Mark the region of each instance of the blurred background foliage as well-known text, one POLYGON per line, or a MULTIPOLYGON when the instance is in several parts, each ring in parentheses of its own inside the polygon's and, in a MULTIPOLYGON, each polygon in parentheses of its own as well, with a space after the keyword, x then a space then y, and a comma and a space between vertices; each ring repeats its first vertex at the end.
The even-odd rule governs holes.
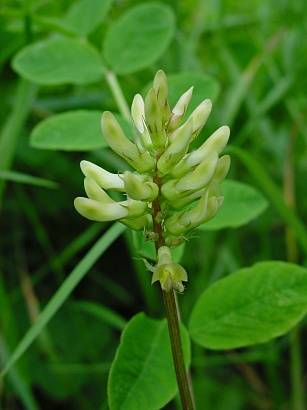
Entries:
MULTIPOLYGON (((219 92, 214 101, 214 109, 201 139, 223 124, 231 126, 232 163, 231 178, 254 185, 268 199, 268 207, 262 215, 243 227, 218 230, 199 230, 183 251, 181 262, 189 273, 189 284, 180 302, 185 323, 198 295, 212 282, 242 267, 267 259, 286 260, 304 264, 306 260, 306 235, 303 226, 307 213, 307 190, 306 63, 307 8, 305 0, 252 0, 248 1, 220 0, 163 1, 175 14, 175 32, 164 52, 144 67, 117 76, 129 105, 135 93, 144 89, 160 67, 169 75, 183 73, 188 76, 210 76, 211 82, 219 84, 219 92), (300 222, 295 221, 283 204, 296 209, 300 222)), ((41 309, 60 287, 64 279, 109 226, 85 221, 73 209, 73 198, 82 192, 82 177, 78 162, 84 158, 95 161, 110 170, 121 169, 122 163, 107 149, 103 148, 87 151, 38 149, 29 139, 34 126, 55 114, 78 109, 119 111, 110 85, 104 77, 89 84, 80 84, 36 85, 21 79, 11 65, 12 57, 26 45, 55 35, 72 35, 67 11, 78 2, 38 0, 26 1, 1 0, 0 15, 1 124, 0 157, 0 362, 4 363, 26 331, 36 320, 41 309)), ((150 286, 150 277, 139 257, 136 248, 146 253, 145 245, 125 231, 104 253, 85 278, 75 289, 0 386, 1 406, 5 409, 107 409, 106 389, 107 377, 123 325, 134 314, 143 310, 154 317, 162 317, 163 309, 158 289, 150 286)), ((295 358, 301 362, 305 394, 307 386, 307 367, 303 360, 307 353, 305 320, 300 327, 302 358, 292 349, 300 345, 288 336, 251 348, 228 352, 212 352, 193 346, 192 370, 196 400, 200 409, 230 410, 249 409, 293 409, 291 402, 291 370, 295 358)), ((135 6, 147 2, 114 0, 87 38, 98 50, 102 49, 107 33, 118 18, 135 6)), ((180 408, 177 399, 166 408, 180 408)), ((95 1, 87 0, 88 7, 95 11, 95 1)))

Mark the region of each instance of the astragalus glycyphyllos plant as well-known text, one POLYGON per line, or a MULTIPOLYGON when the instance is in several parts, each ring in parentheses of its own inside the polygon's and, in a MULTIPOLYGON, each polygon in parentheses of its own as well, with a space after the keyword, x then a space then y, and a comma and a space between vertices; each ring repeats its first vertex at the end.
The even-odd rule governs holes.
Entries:
POLYGON ((107 111, 103 113, 101 123, 103 133, 111 149, 121 157, 136 171, 114 174, 88 161, 81 161, 81 169, 85 177, 84 184, 87 198, 79 197, 75 199, 75 207, 82 216, 94 221, 109 221, 118 220, 132 229, 144 231, 155 243, 157 254, 156 265, 153 269, 152 282, 160 282, 163 293, 169 327, 173 356, 182 403, 185 409, 194 408, 187 375, 185 370, 179 332, 179 320, 174 291, 183 292, 188 277, 184 268, 172 260, 170 248, 175 247, 187 239, 190 232, 195 228, 214 217, 223 201, 220 184, 227 174, 230 166, 230 159, 228 155, 220 156, 228 141, 230 132, 228 126, 223 126, 213 133, 199 148, 189 152, 190 145, 197 137, 208 119, 212 106, 211 100, 206 99, 185 119, 185 114, 193 92, 193 87, 189 88, 179 99, 174 107, 169 107, 167 78, 163 71, 159 69, 144 101, 140 94, 135 95, 131 109, 131 115, 135 128, 135 141, 129 140, 113 114, 107 111), (108 195, 107 190, 118 191, 126 196, 120 201, 116 201, 108 195))

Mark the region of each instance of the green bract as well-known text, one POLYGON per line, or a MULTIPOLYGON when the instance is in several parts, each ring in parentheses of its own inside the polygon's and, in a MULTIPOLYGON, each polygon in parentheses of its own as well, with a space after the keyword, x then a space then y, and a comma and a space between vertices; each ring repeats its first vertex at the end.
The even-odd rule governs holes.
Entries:
MULTIPOLYGON (((168 101, 168 86, 165 73, 159 69, 144 100, 140 94, 135 95, 131 109, 131 115, 135 128, 135 141, 128 139, 114 115, 105 111, 102 116, 102 128, 103 134, 110 148, 127 162, 136 171, 113 174, 87 161, 81 161, 81 169, 85 176, 85 188, 88 198, 76 198, 75 207, 79 213, 90 220, 101 221, 119 220, 133 229, 151 231, 153 224, 153 209, 159 208, 159 221, 154 221, 161 224, 165 243, 169 246, 176 246, 182 242, 188 232, 214 217, 223 201, 219 185, 227 174, 230 166, 229 155, 219 156, 227 144, 230 132, 228 126, 223 126, 216 131, 196 150, 188 153, 190 144, 200 133, 208 118, 212 107, 210 99, 204 99, 185 120, 185 114, 193 93, 193 87, 189 88, 179 99, 174 107, 170 107, 168 101), (105 191, 114 189, 127 195, 122 201, 115 202, 105 191)), ((172 265, 156 273, 157 280, 173 276, 180 275, 180 280, 185 280, 172 265)))

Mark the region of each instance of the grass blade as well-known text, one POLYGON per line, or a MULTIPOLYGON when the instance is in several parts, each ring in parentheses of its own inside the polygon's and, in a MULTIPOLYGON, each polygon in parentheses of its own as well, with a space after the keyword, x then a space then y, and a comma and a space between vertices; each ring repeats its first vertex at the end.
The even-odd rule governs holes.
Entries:
MULTIPOLYGON (((16 369, 12 369, 9 375, 9 381, 12 386, 19 397, 21 402, 22 402, 25 410, 38 410, 38 406, 36 403, 31 391, 29 387, 22 378, 16 369)), ((8 353, 7 348, 3 339, 0 336, 0 363, 7 359, 8 353)))
POLYGON ((56 189, 59 187, 57 183, 46 179, 37 177, 27 174, 14 171, 0 171, 0 179, 13 182, 24 184, 41 187, 52 189, 56 189))
POLYGON ((16 362, 25 352, 41 332, 54 315, 60 308, 75 288, 94 264, 104 252, 121 234, 125 230, 125 226, 115 222, 109 229, 95 244, 68 276, 63 283, 50 300, 40 314, 36 322, 28 331, 17 346, 6 364, 1 374, 2 377, 9 371, 16 362))

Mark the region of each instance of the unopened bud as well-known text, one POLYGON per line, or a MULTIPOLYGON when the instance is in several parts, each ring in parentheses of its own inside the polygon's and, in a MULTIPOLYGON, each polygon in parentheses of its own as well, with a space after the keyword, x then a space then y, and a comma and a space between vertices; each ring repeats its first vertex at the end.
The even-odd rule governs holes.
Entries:
POLYGON ((103 113, 102 120, 102 127, 103 133, 109 145, 116 153, 127 161, 130 165, 136 169, 141 172, 145 172, 149 171, 153 169, 155 165, 155 161, 148 152, 140 153, 136 145, 129 140, 125 135, 122 129, 113 114, 107 111, 103 113))
POLYGON ((145 99, 145 113, 146 123, 148 127, 154 148, 161 149, 165 147, 166 141, 166 134, 163 123, 163 114, 160 106, 158 100, 156 92, 154 88, 151 88, 148 92, 145 99))
POLYGON ((122 206, 118 203, 103 203, 88 198, 78 197, 74 200, 74 205, 77 211, 84 217, 93 221, 97 221, 102 222, 116 220, 127 217, 129 212, 128 209, 122 206))
POLYGON ((172 110, 171 115, 168 126, 168 131, 171 132, 177 128, 183 118, 189 103, 192 97, 193 89, 193 87, 190 87, 179 99, 178 101, 172 110))
POLYGON ((125 187, 126 192, 129 197, 136 200, 149 201, 153 201, 157 196, 159 191, 158 187, 154 182, 150 181, 146 181, 145 178, 128 171, 124 173, 123 179, 125 187))
POLYGON ((161 110, 164 122, 167 120, 170 113, 169 110, 167 98, 168 96, 168 88, 167 79, 165 74, 163 70, 158 70, 158 71, 155 76, 153 83, 153 87, 155 91, 157 96, 157 100, 161 110))
POLYGON ((197 136, 205 124, 210 114, 212 107, 212 103, 210 99, 206 99, 193 111, 190 117, 193 119, 193 139, 197 136))
POLYGON ((217 130, 197 149, 189 154, 172 169, 172 176, 179 177, 185 174, 196 166, 211 154, 211 153, 216 152, 220 154, 227 144, 228 140, 229 140, 230 130, 228 126, 222 126, 217 130))
POLYGON ((218 157, 217 153, 213 153, 210 157, 204 160, 191 172, 187 174, 180 179, 176 185, 176 189, 180 191, 189 191, 198 190, 202 188, 208 184, 212 178, 214 174, 218 161, 218 157))
POLYGON ((136 94, 133 100, 131 108, 131 115, 134 123, 138 131, 142 134, 144 131, 145 108, 144 102, 142 97, 140 94, 136 94))
POLYGON ((131 108, 131 115, 136 128, 139 134, 139 137, 141 141, 144 148, 151 149, 152 147, 152 143, 149 132, 146 125, 145 120, 145 108, 144 101, 141 95, 140 94, 136 94, 133 100, 131 108))
POLYGON ((99 186, 105 189, 112 189, 118 191, 124 191, 124 184, 121 178, 118 174, 113 174, 94 164, 88 161, 83 160, 80 164, 81 169, 84 175, 89 178, 94 180, 99 186))
POLYGON ((225 155, 221 157, 220 157, 218 161, 218 162, 213 178, 215 181, 220 182, 226 177, 229 171, 230 167, 231 160, 229 155, 225 155))
POLYGON ((87 176, 84 180, 84 185, 85 191, 88 197, 101 203, 110 203, 108 204, 116 203, 94 180, 88 177, 87 176))
POLYGON ((147 227, 150 226, 150 217, 147 213, 147 215, 143 215, 139 217, 135 218, 127 219, 121 219, 120 223, 121 222, 127 226, 131 229, 136 230, 143 230, 147 227))
POLYGON ((209 197, 209 192, 207 191, 200 199, 194 207, 186 211, 177 212, 167 219, 165 225, 167 231, 173 235, 181 235, 205 222, 211 219, 216 213, 223 200, 223 197, 209 197))
POLYGON ((171 143, 165 151, 158 160, 157 167, 161 174, 167 174, 172 169, 174 165, 180 161, 187 151, 188 149, 193 127, 192 120, 189 120, 183 125, 179 128, 173 133, 174 137, 173 141, 171 143))
POLYGON ((128 210, 127 218, 135 218, 143 215, 148 212, 148 208, 147 203, 139 200, 134 200, 129 198, 125 201, 117 202, 123 207, 128 210))
POLYGON ((182 198, 183 194, 176 188, 176 184, 178 183, 178 180, 169 180, 162 185, 161 190, 162 195, 171 203, 174 203, 181 198, 182 198))

